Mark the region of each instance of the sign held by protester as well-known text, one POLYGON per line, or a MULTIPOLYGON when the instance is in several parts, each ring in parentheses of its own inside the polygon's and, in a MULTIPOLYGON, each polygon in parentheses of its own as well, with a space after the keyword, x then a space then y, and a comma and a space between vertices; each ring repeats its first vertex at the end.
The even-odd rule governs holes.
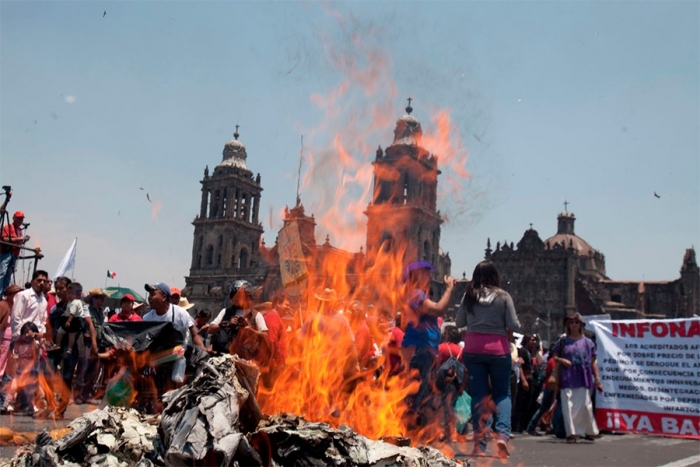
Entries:
POLYGON ((604 390, 596 396, 596 421, 601 429, 700 439, 700 317, 687 319, 655 320, 592 321, 592 326, 596 333, 598 349, 597 359, 604 390))
POLYGON ((285 287, 296 284, 306 278, 308 274, 297 223, 292 221, 280 230, 278 238, 278 249, 282 282, 285 287))

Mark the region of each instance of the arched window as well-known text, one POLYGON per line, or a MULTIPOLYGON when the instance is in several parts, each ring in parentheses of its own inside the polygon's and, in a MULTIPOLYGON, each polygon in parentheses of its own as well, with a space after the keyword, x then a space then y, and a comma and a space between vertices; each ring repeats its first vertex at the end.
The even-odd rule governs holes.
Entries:
POLYGON ((245 248, 241 250, 239 258, 239 269, 244 269, 248 267, 248 252, 245 248))
POLYGON ((220 248, 223 244, 223 236, 221 233, 218 238, 218 247, 220 248))
POLYGON ((231 261, 230 266, 232 267, 236 267, 236 256, 234 253, 231 257, 231 261))
POLYGON ((389 252, 392 250, 393 246, 394 239, 393 238, 389 233, 385 232, 382 235, 382 239, 380 243, 381 247, 381 249, 385 252, 389 252))
POLYGON ((427 261, 431 261, 431 246, 428 240, 424 240, 423 251, 424 249, 423 259, 427 261))
POLYGON ((197 258, 197 268, 200 269, 201 269, 202 265, 202 256, 200 253, 197 258))
POLYGON ((207 247, 206 254, 206 264, 207 266, 211 266, 213 263, 213 247, 214 246, 210 245, 207 247))
POLYGON ((198 251, 201 251, 203 246, 203 236, 200 235, 198 243, 198 251))
POLYGON ((222 257, 220 253, 217 256, 217 266, 221 266, 221 259, 222 257))

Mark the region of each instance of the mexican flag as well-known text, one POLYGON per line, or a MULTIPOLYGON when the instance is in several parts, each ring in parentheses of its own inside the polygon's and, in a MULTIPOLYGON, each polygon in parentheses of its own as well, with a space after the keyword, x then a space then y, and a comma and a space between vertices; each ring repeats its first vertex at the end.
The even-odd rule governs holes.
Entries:
POLYGON ((107 270, 107 278, 112 278, 112 279, 116 277, 116 272, 111 271, 107 270))

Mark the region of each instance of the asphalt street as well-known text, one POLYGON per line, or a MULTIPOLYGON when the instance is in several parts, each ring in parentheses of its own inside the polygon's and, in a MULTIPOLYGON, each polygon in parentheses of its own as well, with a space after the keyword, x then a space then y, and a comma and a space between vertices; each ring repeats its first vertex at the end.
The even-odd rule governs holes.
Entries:
MULTIPOLYGON (((528 435, 516 435, 511 442, 511 457, 506 461, 493 457, 479 458, 467 457, 473 448, 471 441, 465 444, 451 444, 452 449, 456 452, 455 459, 468 461, 471 466, 482 467, 504 465, 522 467, 561 467, 700 467, 700 441, 632 434, 606 435, 593 442, 581 441, 575 444, 567 444, 565 440, 560 440, 550 436, 532 437, 528 435)), ((46 428, 50 430, 66 427, 71 420, 80 416, 83 412, 94 410, 96 406, 84 405, 69 405, 64 421, 35 420, 30 417, 0 415, 0 427, 7 427, 16 432, 37 433, 46 428)), ((0 447, 0 465, 6 465, 8 460, 14 456, 16 447, 0 447)), ((488 447, 495 453, 495 446, 488 447)))

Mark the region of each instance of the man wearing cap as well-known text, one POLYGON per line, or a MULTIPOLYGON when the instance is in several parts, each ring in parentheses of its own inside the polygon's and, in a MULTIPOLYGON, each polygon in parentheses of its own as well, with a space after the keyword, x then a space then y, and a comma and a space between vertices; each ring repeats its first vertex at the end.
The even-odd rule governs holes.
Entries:
POLYGON ((213 350, 222 353, 229 353, 230 345, 237 335, 240 328, 252 324, 251 330, 259 337, 266 338, 268 329, 263 316, 258 312, 252 310, 252 302, 253 286, 249 281, 238 279, 231 284, 229 295, 231 306, 223 309, 211 322, 209 326, 209 332, 212 337, 211 341, 213 350))
POLYGON ((175 327, 183 330, 188 329, 193 343, 204 350, 207 351, 202 341, 194 326, 194 320, 188 312, 179 306, 171 303, 171 288, 162 282, 154 284, 146 284, 145 289, 149 294, 148 299, 151 310, 143 316, 143 321, 171 321, 175 327))
POLYGON ((134 302, 134 298, 132 294, 125 294, 120 301, 120 309, 119 313, 112 315, 108 321, 109 323, 128 321, 142 321, 142 318, 138 314, 134 312, 133 308, 134 302))
POLYGON ((4 226, 0 235, 0 241, 12 244, 13 246, 2 244, 0 251, 0 288, 4 290, 10 285, 15 266, 16 261, 20 253, 20 246, 25 244, 30 238, 24 235, 21 227, 24 221, 25 216, 22 211, 15 211, 13 218, 13 222, 4 226))
POLYGON ((179 288, 175 287, 171 287, 170 290, 171 297, 169 302, 175 305, 179 305, 179 304, 181 297, 181 291, 179 288))

